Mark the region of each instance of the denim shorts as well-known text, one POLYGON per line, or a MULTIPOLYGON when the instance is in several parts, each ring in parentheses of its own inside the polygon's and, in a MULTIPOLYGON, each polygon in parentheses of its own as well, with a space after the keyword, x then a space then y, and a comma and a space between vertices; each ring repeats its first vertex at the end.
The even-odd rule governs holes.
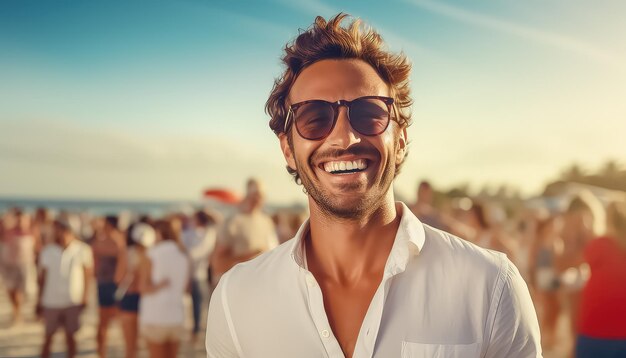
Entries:
POLYGON ((119 303, 119 307, 121 311, 130 312, 138 312, 139 308, 140 295, 137 293, 127 293, 127 294, 123 296, 119 303))
POLYGON ((117 289, 117 285, 114 283, 98 283, 98 302, 100 307, 112 307, 116 305, 115 297, 115 293, 117 289))

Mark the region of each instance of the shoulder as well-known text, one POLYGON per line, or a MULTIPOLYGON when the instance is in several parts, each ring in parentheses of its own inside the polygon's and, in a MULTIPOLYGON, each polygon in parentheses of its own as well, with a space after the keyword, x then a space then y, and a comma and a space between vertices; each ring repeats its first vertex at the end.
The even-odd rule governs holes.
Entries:
POLYGON ((42 264, 46 263, 54 257, 59 255, 60 249, 56 244, 48 244, 43 247, 39 256, 40 264, 42 264))
POLYGON ((483 248, 475 244, 446 232, 429 226, 424 224, 425 240, 423 250, 424 256, 453 267, 468 269, 473 274, 480 273, 488 275, 497 275, 507 268, 510 262, 504 253, 483 248))
POLYGON ((615 248, 615 243, 614 239, 604 236, 589 241, 587 245, 586 246, 586 250, 588 251, 605 250, 611 250, 614 246, 615 248))
POLYGON ((159 255, 160 250, 161 252, 160 246, 162 246, 158 243, 156 244, 145 251, 145 258, 151 260, 152 260, 159 255))
POLYGON ((268 225, 273 227, 274 225, 274 221, 273 221, 271 216, 265 213, 261 213, 261 217, 264 222, 268 225))
POLYGON ((411 265, 415 268, 416 277, 420 277, 434 283, 443 294, 457 295, 455 294, 470 295, 466 299, 484 303, 485 308, 497 302, 507 283, 520 277, 519 273, 513 264, 504 253, 482 248, 470 242, 443 231, 424 225, 425 239, 423 247, 416 259, 411 265))
POLYGON ((79 247, 82 251, 83 250, 91 251, 92 249, 90 245, 80 240, 76 239, 74 242, 78 248, 79 247))
POLYGON ((60 248, 55 244, 46 244, 42 249, 40 255, 43 256, 51 255, 52 254, 59 251, 60 248))
POLYGON ((81 241, 76 241, 75 243, 78 249, 77 252, 84 261, 88 266, 92 264, 91 263, 93 259, 93 252, 91 247, 87 244, 81 241))

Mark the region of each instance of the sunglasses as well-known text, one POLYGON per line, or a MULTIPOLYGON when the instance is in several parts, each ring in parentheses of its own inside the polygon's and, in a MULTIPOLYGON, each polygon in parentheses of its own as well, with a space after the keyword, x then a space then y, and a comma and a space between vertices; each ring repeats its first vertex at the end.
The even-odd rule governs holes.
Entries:
POLYGON ((289 109, 285 123, 284 133, 286 133, 293 122, 300 136, 308 140, 320 140, 326 138, 332 131, 338 119, 339 107, 343 106, 347 107, 347 114, 351 127, 360 134, 367 136, 381 135, 389 125, 394 98, 378 96, 363 96, 350 101, 342 100, 331 102, 320 100, 310 100, 292 104, 289 109))

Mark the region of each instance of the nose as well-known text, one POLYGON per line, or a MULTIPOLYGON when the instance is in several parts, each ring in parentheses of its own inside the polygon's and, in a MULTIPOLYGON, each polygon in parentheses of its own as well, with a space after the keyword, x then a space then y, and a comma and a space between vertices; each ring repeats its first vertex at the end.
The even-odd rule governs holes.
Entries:
POLYGON ((330 146, 345 149, 356 143, 361 141, 360 134, 353 129, 350 123, 348 115, 348 109, 345 105, 338 108, 338 118, 332 131, 326 139, 326 141, 330 146))

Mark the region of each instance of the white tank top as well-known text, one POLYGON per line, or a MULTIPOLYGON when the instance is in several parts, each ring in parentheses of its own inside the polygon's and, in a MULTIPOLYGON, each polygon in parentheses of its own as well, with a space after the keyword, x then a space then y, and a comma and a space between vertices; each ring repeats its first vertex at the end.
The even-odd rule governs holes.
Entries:
POLYGON ((149 250, 147 255, 151 261, 152 267, 151 276, 153 284, 158 284, 165 279, 169 279, 169 286, 150 294, 142 294, 139 309, 139 320, 140 324, 158 325, 164 326, 175 325, 182 325, 184 322, 184 314, 183 299, 189 280, 190 268, 188 258, 173 241, 164 241, 157 244, 149 250))

